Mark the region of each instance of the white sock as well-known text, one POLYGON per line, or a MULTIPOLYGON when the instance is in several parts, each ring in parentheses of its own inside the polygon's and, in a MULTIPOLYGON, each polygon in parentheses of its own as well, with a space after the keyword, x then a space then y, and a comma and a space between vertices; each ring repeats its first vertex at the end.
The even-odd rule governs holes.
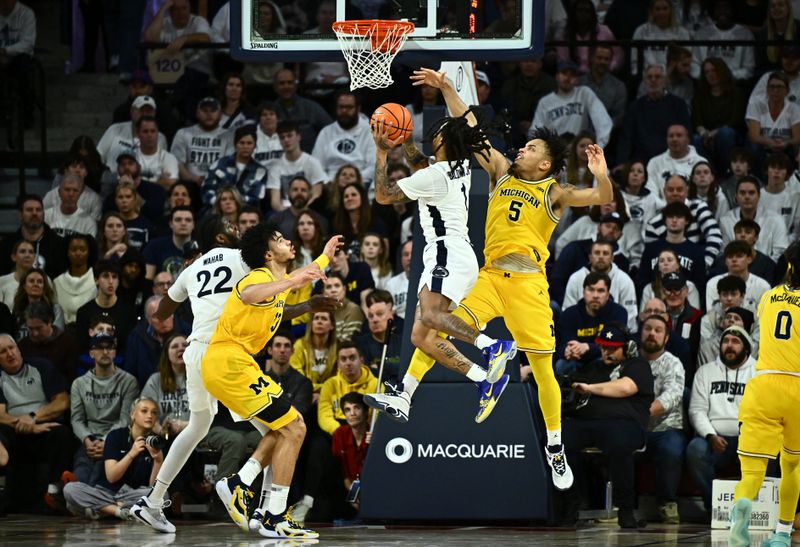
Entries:
POLYGON ((163 482, 158 479, 156 479, 155 483, 151 492, 148 497, 148 499, 152 505, 157 506, 163 505, 163 500, 169 486, 169 484, 163 482))
POLYGON ((562 444, 561 433, 561 428, 553 430, 547 430, 547 445, 550 446, 558 445, 562 444))
POLYGON ((251 486, 258 474, 262 472, 262 466, 256 459, 251 458, 247 460, 238 473, 241 480, 247 487, 251 486))
POLYGON ((314 502, 314 498, 312 496, 308 495, 304 495, 302 501, 303 504, 310 508, 313 507, 314 502))
POLYGON ((283 486, 272 484, 267 511, 273 515, 280 515, 286 510, 288 494, 289 494, 290 486, 283 486))
POLYGON ((468 371, 466 375, 469 379, 475 382, 481 382, 486 380, 487 376, 486 371, 477 365, 473 364, 468 371))
POLYGON ((496 342, 496 340, 489 337, 483 334, 479 334, 479 335, 475 340, 474 345, 478 348, 482 350, 496 342))
POLYGON ((420 382, 414 377, 409 374, 405 374, 402 381, 404 390, 410 397, 412 397, 417 388, 420 382))
POLYGON ((262 511, 266 510, 270 498, 272 478, 271 467, 269 465, 263 468, 263 478, 262 483, 261 496, 259 506, 262 511))
POLYGON ((792 532, 792 527, 793 527, 792 523, 789 523, 785 524, 779 521, 776 525, 776 533, 780 533, 783 532, 791 536, 792 532))
POLYGON ((52 495, 57 494, 60 490, 59 485, 58 485, 54 483, 50 483, 47 487, 47 493, 52 495))

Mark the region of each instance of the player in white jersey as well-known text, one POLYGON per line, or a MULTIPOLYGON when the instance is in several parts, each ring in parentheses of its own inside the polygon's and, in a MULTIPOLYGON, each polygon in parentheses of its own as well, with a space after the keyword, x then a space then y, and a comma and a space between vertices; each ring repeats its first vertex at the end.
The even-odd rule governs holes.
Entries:
MULTIPOLYGON (((138 520, 161 532, 174 533, 176 528, 164 517, 163 508, 167 506, 163 500, 168 488, 200 441, 207 435, 217 409, 217 401, 207 392, 201 377, 201 363, 224 305, 235 284, 250 271, 236 246, 239 238, 221 218, 215 218, 200 227, 205 236, 205 248, 212 247, 182 271, 161 302, 155 316, 164 319, 168 318, 183 301, 190 300, 194 318, 188 346, 183 355, 186 366, 186 385, 190 411, 189 423, 173 443, 160 469, 150 494, 142 498, 132 507, 131 512, 138 520)), ((290 319, 313 310, 333 310, 341 304, 330 298, 317 296, 303 304, 285 308, 284 319, 290 319)), ((262 505, 271 482, 266 467, 262 489, 262 505)), ((269 429, 255 421, 250 421, 264 436, 269 429)), ((233 419, 242 420, 235 414, 233 419)))
POLYGON ((411 398, 423 376, 437 361, 477 383, 481 391, 477 421, 482 422, 491 412, 510 379, 504 372, 506 361, 516 354, 516 345, 510 341, 498 341, 481 334, 450 313, 471 290, 478 277, 478 263, 470 241, 467 224, 471 183, 470 159, 473 153, 482 153, 489 148, 482 128, 470 126, 464 115, 456 118, 443 118, 430 129, 436 162, 432 163, 417 148, 410 138, 403 143, 404 152, 413 174, 394 183, 387 178, 387 150, 400 141, 389 141, 382 121, 373 128, 373 137, 376 143, 376 161, 375 184, 377 202, 386 204, 417 200, 420 220, 426 242, 423 257, 424 268, 419 281, 418 295, 419 303, 412 332, 412 343, 417 347, 401 386, 391 386, 382 394, 369 394, 364 397, 368 405, 384 412, 396 421, 407 422, 411 398), (483 349, 489 371, 463 356, 446 337, 449 335, 483 349))

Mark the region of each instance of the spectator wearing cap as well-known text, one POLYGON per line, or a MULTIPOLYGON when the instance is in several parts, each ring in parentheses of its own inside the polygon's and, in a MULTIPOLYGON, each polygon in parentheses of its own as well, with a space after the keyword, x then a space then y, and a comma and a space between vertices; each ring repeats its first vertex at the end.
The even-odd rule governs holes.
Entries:
POLYGON ((665 302, 659 298, 652 297, 644 301, 638 319, 640 326, 639 331, 641 335, 641 324, 649 317, 653 315, 660 315, 668 324, 670 329, 668 334, 666 350, 680 360, 684 367, 684 371, 692 371, 694 367, 694 362, 692 358, 688 341, 684 339, 676 333, 672 327, 670 318, 665 302))
POLYGON ((126 122, 131 120, 131 107, 134 100, 141 96, 148 96, 153 97, 159 107, 156 108, 155 116, 158 121, 159 127, 165 134, 168 138, 172 138, 178 125, 177 121, 172 113, 173 109, 164 104, 160 97, 156 96, 153 80, 146 69, 137 69, 132 72, 131 79, 127 85, 128 89, 128 96, 124 102, 120 104, 114 109, 112 123, 126 122))
POLYGON ((603 325, 613 322, 625 325, 628 318, 626 309, 610 300, 610 292, 611 280, 606 273, 590 272, 583 280, 583 297, 575 305, 564 309, 557 323, 557 342, 554 367, 556 374, 574 373, 580 364, 585 364, 600 358, 600 349, 594 341, 603 325))
POLYGON ((194 183, 198 189, 203 182, 211 167, 221 158, 233 152, 229 133, 220 127, 221 105, 216 97, 205 97, 198 102, 195 112, 197 124, 178 130, 172 143, 171 153, 177 158, 180 176, 181 180, 194 183))
POLYGON ((183 268, 183 246, 192 239, 192 234, 195 228, 194 212, 187 206, 177 206, 170 211, 169 222, 170 234, 151 240, 143 250, 146 268, 145 273, 145 278, 151 281, 158 272, 167 271, 177 276, 183 268))
POLYGON ((706 288, 706 310, 719 303, 720 298, 717 289, 717 282, 727 275, 732 275, 740 278, 745 282, 746 288, 744 300, 742 304, 745 308, 755 311, 763 294, 771 288, 770 283, 756 275, 749 272, 749 267, 753 259, 753 249, 746 241, 736 240, 727 244, 724 251, 727 272, 713 277, 708 282, 706 288))
MULTIPOLYGON (((789 93, 787 97, 788 101, 796 103, 800 96, 800 44, 791 42, 781 47, 781 68, 789 83, 789 93)), ((771 73, 767 70, 759 79, 753 88, 750 97, 750 101, 759 100, 766 100, 767 94, 767 86, 771 73)))
POLYGON ((778 261, 788 246, 788 235, 783 220, 776 215, 766 212, 759 206, 761 197, 761 185, 756 177, 748 175, 741 178, 736 184, 736 201, 738 206, 724 215, 719 222, 723 243, 726 244, 735 239, 734 225, 741 220, 747 219, 758 223, 760 230, 755 247, 774 261, 778 261))
POLYGON ((136 149, 136 156, 141 168, 140 175, 142 180, 161 186, 166 192, 172 184, 178 180, 179 170, 177 158, 164 147, 160 146, 158 140, 158 126, 155 117, 149 116, 141 116, 134 124, 137 138, 139 143, 136 149))
POLYGON ((666 205, 661 212, 666 230, 664 237, 648 242, 645 247, 637 277, 637 289, 642 290, 646 284, 651 282, 654 272, 657 268, 661 253, 665 249, 672 249, 678 257, 681 269, 689 280, 693 282, 696 287, 704 288, 706 281, 706 268, 704 248, 686 238, 686 230, 693 220, 690 208, 683 202, 673 202, 666 205))
POLYGON ((691 358, 693 363, 698 353, 699 345, 700 321, 703 314, 700 310, 695 308, 689 303, 687 281, 684 275, 679 272, 673 272, 663 276, 662 283, 664 298, 673 329, 683 338, 689 341, 691 358))
POLYGON ((631 262, 626 254, 622 250, 621 242, 624 237, 628 243, 638 240, 641 244, 641 234, 633 225, 625 222, 626 213, 610 212, 598 217, 600 207, 593 207, 588 215, 581 217, 566 230, 556 241, 556 254, 557 262, 550 275, 550 293, 552 298, 559 302, 563 301, 564 294, 569 277, 573 273, 577 271, 588 263, 592 244, 597 240, 604 240, 614 243, 614 252, 613 261, 624 272, 630 271, 631 262), (632 229, 637 233, 631 235, 624 230, 626 225, 630 227, 628 232, 632 229), (599 222, 592 221, 595 217, 599 218, 599 222))
POLYGON ((559 61, 556 75, 557 89, 540 100, 535 111, 527 138, 531 138, 533 128, 540 127, 546 127, 555 131, 560 135, 576 135, 582 131, 593 129, 597 137, 597 144, 604 148, 609 140, 612 127, 612 121, 605 107, 592 90, 584 86, 577 86, 578 68, 574 61, 559 61))
POLYGON ((145 320, 139 322, 129 335, 125 353, 124 369, 136 378, 140 388, 144 387, 150 376, 158 370, 158 364, 164 341, 173 333, 173 315, 163 321, 154 315, 162 298, 158 296, 152 296, 146 301, 144 309, 145 313, 145 320))
POLYGON ((521 147, 527 141, 527 137, 533 116, 541 99, 556 89, 556 82, 550 74, 542 70, 543 61, 540 56, 519 61, 514 72, 505 81, 501 89, 501 98, 510 105, 511 118, 515 123, 513 128, 514 144, 521 147))
POLYGON ((94 317, 105 314, 111 317, 115 326, 115 333, 119 340, 126 340, 128 335, 133 328, 137 317, 134 309, 129 303, 118 298, 117 291, 119 284, 120 269, 116 263, 108 260, 100 260, 94 265, 93 272, 97 289, 97 296, 79 308, 76 317, 76 326, 80 345, 82 349, 88 347, 89 326, 90 320, 94 317))
MULTIPOLYGON (((689 199, 689 184, 687 178, 679 174, 675 174, 668 177, 663 188, 667 205, 675 202, 687 204, 691 214, 691 221, 685 230, 685 237, 692 242, 702 245, 704 250, 705 268, 709 267, 719 253, 722 243, 722 237, 719 226, 712 212, 702 199, 689 199)), ((660 212, 646 223, 645 240, 646 244, 666 236, 667 228, 663 213, 660 212)))
MULTIPOLYGON (((60 486, 60 477, 63 471, 72 467, 72 454, 73 450, 72 433, 67 423, 67 413, 70 405, 69 384, 47 359, 24 356, 10 334, 0 334, 0 437, 8 451, 11 464, 7 469, 6 495, 17 502, 16 509, 21 509, 19 502, 31 498, 31 489, 41 482, 36 478, 27 476, 19 462, 43 462, 47 466, 45 478, 49 484, 47 493, 56 494, 60 486)), ((40 499, 44 492, 36 492, 40 499)))
POLYGON ((698 369, 694 380, 689 408, 689 418, 696 434, 687 447, 686 454, 687 469, 701 493, 706 510, 710 510, 711 502, 712 484, 718 473, 731 466, 737 459, 739 428, 738 410, 747 382, 755 376, 755 360, 751 355, 752 341, 744 328, 733 325, 723 331, 716 359, 698 369))
POLYGON ((75 454, 74 472, 79 481, 93 486, 103 476, 103 452, 106 435, 112 430, 128 426, 130 417, 128 411, 139 393, 139 385, 132 375, 116 367, 114 363, 117 347, 114 336, 98 333, 89 340, 89 354, 93 363, 92 368, 72 383, 70 399, 71 403, 70 418, 73 432, 82 445, 75 454))
POLYGON ((116 159, 116 177, 112 182, 113 188, 105 200, 103 208, 105 212, 118 211, 127 225, 130 245, 141 250, 155 232, 154 224, 158 223, 162 217, 166 198, 166 194, 163 187, 142 177, 142 168, 138 154, 134 151, 123 151, 116 159), (119 188, 126 183, 130 184, 135 193, 124 208, 120 203, 119 188))
MULTIPOLYGON (((719 356, 719 345, 723 333, 728 327, 736 325, 745 330, 752 338, 751 356, 756 360, 758 356, 758 345, 759 327, 753 312, 738 305, 726 307, 722 312, 713 314, 710 312, 704 316, 701 326, 701 343, 698 358, 698 367, 714 361, 719 356)), ((738 279, 731 275, 730 279, 738 279)))
MULTIPOLYGON (((736 240, 746 241, 753 248, 754 254, 754 258, 749 267, 750 272, 760 277, 773 284, 779 281, 776 277, 776 262, 758 249, 757 245, 761 229, 758 223, 753 220, 747 219, 741 219, 734 226, 734 236, 736 240)), ((714 264, 709 271, 709 276, 714 276, 727 271, 727 267, 725 263, 725 258, 724 253, 719 255, 714 264)))
POLYGON ((578 368, 578 376, 584 381, 572 383, 572 389, 582 397, 578 405, 563 422, 562 438, 568 461, 574 466, 575 483, 566 494, 565 521, 575 522, 580 503, 580 494, 587 478, 580 460, 580 450, 589 447, 596 447, 602 450, 608 461, 610 478, 613 484, 613 497, 619 509, 618 518, 619 525, 624 528, 634 528, 644 525, 636 520, 633 512, 635 501, 634 478, 634 452, 645 445, 647 428, 650 418, 650 409, 654 399, 654 378, 649 363, 637 354, 635 342, 618 324, 606 324, 594 341, 601 349, 601 359, 578 368))
POLYGON ((787 234, 792 240, 797 238, 800 219, 800 194, 798 194, 798 188, 787 184, 789 178, 791 165, 788 156, 781 152, 769 154, 766 161, 767 167, 766 183, 760 196, 759 207, 764 215, 771 213, 783 219, 787 234))
POLYGON ((267 169, 253 158, 256 141, 256 129, 254 125, 246 125, 235 129, 233 141, 235 153, 221 157, 210 169, 201 187, 203 204, 207 206, 213 205, 216 199, 216 193, 222 187, 227 185, 236 187, 247 204, 258 207, 266 195, 267 169))
POLYGON ((68 330, 60 328, 54 324, 54 315, 51 307, 42 301, 34 301, 29 304, 24 313, 27 335, 18 342, 19 349, 26 358, 39 358, 49 360, 61 375, 70 382, 74 379, 79 353, 79 347, 76 339, 68 330))
POLYGON ((211 43, 209 22, 203 17, 191 13, 190 0, 173 0, 163 4, 143 33, 143 41, 153 43, 167 43, 167 51, 172 52, 181 51, 185 58, 185 68, 184 73, 173 86, 175 102, 183 106, 181 110, 188 119, 192 114, 192 110, 202 96, 203 89, 208 82, 211 71, 211 62, 210 51, 206 49, 196 50, 186 46, 197 43, 211 43))
MULTIPOLYGON (((115 172, 117 157, 124 151, 135 151, 139 144, 135 123, 143 116, 155 116, 157 112, 155 100, 150 95, 137 96, 132 102, 130 109, 130 122, 125 121, 112 124, 106 130, 97 145, 97 150, 109 170, 115 172)), ((158 133, 158 147, 167 149, 167 139, 162 133, 158 133)))
POLYGON ((686 127, 691 127, 691 120, 686 103, 681 98, 666 92, 666 67, 662 64, 648 64, 644 75, 645 79, 646 93, 627 106, 623 121, 617 148, 617 163, 624 163, 636 158, 647 161, 664 151, 665 145, 663 135, 666 135, 669 127, 677 124, 686 127))
POLYGON ((592 90, 604 105, 611 119, 614 127, 619 127, 623 119, 627 102, 627 90, 624 83, 611 73, 611 64, 618 59, 624 60, 624 53, 620 52, 621 57, 616 57, 614 47, 599 45, 592 48, 589 58, 589 71, 578 78, 578 85, 585 86, 592 90))
POLYGON ((671 126, 667 129, 666 136, 667 150, 649 160, 647 164, 647 187, 661 199, 665 199, 664 192, 664 184, 671 175, 680 174, 688 180, 696 163, 707 160, 698 154, 695 149, 690 143, 690 137, 688 126, 676 124, 671 126))
POLYGON ((650 416, 647 438, 647 449, 643 457, 654 461, 656 468, 656 495, 662 521, 666 524, 676 524, 680 523, 677 501, 677 492, 680 480, 684 450, 686 443, 683 433, 683 398, 685 383, 685 375, 684 366, 678 358, 666 350, 670 330, 668 321, 658 314, 654 314, 643 321, 641 329, 641 354, 650 364, 654 381, 654 399, 650 406, 650 416))
POLYGON ((614 245, 611 241, 598 240, 592 243, 589 259, 589 266, 581 268, 570 276, 567 283, 562 307, 567 308, 575 305, 581 300, 583 281, 590 272, 604 273, 609 276, 611 283, 609 290, 614 302, 624 307, 627 313, 627 326, 632 331, 636 330, 637 303, 635 287, 630 277, 613 262, 613 253, 614 245))
POLYGON ((58 192, 60 203, 44 210, 45 221, 58 235, 65 237, 74 233, 85 234, 96 238, 97 232, 97 222, 89 214, 78 207, 78 200, 84 189, 84 181, 78 174, 68 172, 63 175, 59 183, 58 192))

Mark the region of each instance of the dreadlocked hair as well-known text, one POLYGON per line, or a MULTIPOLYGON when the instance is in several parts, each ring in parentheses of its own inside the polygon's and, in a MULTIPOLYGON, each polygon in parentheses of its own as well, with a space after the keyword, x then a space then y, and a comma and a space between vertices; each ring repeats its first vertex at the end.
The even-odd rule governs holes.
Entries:
POLYGON ((437 135, 441 136, 447 160, 451 170, 455 169, 463 162, 471 159, 472 154, 479 154, 488 160, 491 148, 486 134, 480 123, 475 107, 472 107, 459 117, 444 117, 436 122, 429 130, 429 140, 431 144, 437 135), (473 114, 479 121, 478 125, 474 126, 470 125, 467 119, 469 112, 473 114))
POLYGON ((567 155, 567 146, 556 132, 548 128, 542 127, 535 127, 528 140, 540 140, 544 142, 547 148, 547 151, 551 161, 551 167, 550 172, 546 174, 551 177, 557 176, 564 168, 567 155))
POLYGON ((795 241, 787 248, 784 254, 787 261, 787 270, 784 281, 788 285, 793 288, 800 288, 800 241, 795 241))

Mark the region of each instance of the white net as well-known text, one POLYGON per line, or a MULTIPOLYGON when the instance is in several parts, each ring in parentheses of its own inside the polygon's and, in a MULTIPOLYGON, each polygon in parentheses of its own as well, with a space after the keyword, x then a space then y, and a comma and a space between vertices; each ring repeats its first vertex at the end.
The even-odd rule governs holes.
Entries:
POLYGON ((414 30, 414 23, 399 21, 342 21, 334 23, 333 28, 348 66, 351 77, 350 90, 365 87, 373 89, 385 88, 393 83, 390 71, 390 65, 408 37, 414 30))

